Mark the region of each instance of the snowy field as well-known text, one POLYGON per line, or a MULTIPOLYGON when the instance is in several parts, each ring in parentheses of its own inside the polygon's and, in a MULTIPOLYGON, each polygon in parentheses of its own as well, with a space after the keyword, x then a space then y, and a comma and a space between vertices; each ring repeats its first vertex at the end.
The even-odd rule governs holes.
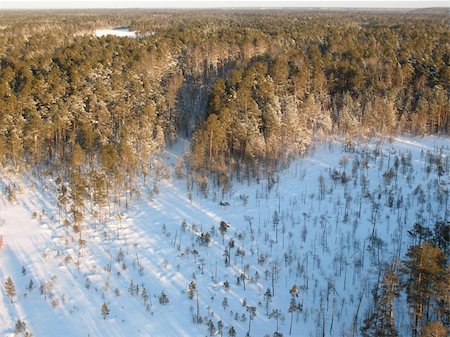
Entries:
MULTIPOLYGON (((345 145, 340 142, 317 144, 306 155, 272 178, 263 177, 258 181, 235 181, 230 191, 210 188, 206 196, 174 173, 174 163, 184 144, 179 144, 164 154, 171 177, 150 188, 142 185, 140 196, 134 198, 129 208, 104 210, 105 220, 98 221, 87 205, 89 215, 83 225, 83 236, 86 241, 77 267, 78 246, 71 228, 63 223, 64 214, 58 209, 55 177, 38 178, 0 171, 0 186, 3 193, 7 187, 16 191, 13 196, 2 193, 0 199, 0 233, 5 241, 0 253, 0 284, 10 275, 15 285, 16 295, 11 302, 2 285, 0 293, 0 336, 13 336, 18 318, 25 322, 27 330, 37 337, 84 336, 231 336, 234 329, 237 336, 260 336, 271 335, 277 330, 287 337, 292 323, 291 336, 352 336, 355 325, 359 329, 370 300, 370 290, 378 275, 377 265, 402 257, 411 242, 407 232, 417 221, 429 226, 445 218, 448 204, 450 142, 448 138, 426 137, 422 138, 398 138, 391 142, 345 145), (222 234, 218 228, 222 220, 229 224, 228 230, 222 234), (292 299, 303 310, 288 310, 292 299), (444 175, 435 164, 439 161, 445 163, 444 175), (101 308, 104 303, 110 309, 103 318, 101 308), (294 285, 300 290, 296 296, 289 293, 294 285)), ((395 310, 399 332, 409 330, 409 317, 404 303, 397 301, 395 310)))
POLYGON ((132 31, 131 31, 127 28, 111 28, 113 29, 108 29, 96 30, 94 34, 98 37, 104 37, 102 36, 112 35, 120 37, 131 37, 135 38, 137 36, 136 32, 132 31))

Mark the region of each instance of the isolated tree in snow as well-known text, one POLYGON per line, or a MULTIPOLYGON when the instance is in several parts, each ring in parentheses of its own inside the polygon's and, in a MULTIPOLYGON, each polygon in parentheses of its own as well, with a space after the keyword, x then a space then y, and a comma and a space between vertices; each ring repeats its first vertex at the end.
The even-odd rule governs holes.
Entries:
POLYGON ((164 291, 162 291, 159 297, 159 303, 162 305, 167 305, 169 303, 169 299, 167 295, 166 295, 164 291))
POLYGON ((145 286, 142 286, 141 295, 144 300, 144 304, 146 305, 148 300, 149 300, 149 295, 147 290, 145 286))
POLYGON ((13 301, 13 297, 17 296, 16 295, 16 291, 15 286, 11 277, 9 275, 8 277, 4 283, 4 287, 7 295, 10 299, 12 304, 13 301))
POLYGON ((30 281, 27 287, 28 291, 29 291, 31 292, 34 288, 34 283, 32 279, 30 279, 30 281))
POLYGON ((292 331, 293 317, 295 312, 298 312, 302 310, 302 306, 301 305, 295 298, 296 297, 292 297, 290 301, 290 305, 289 306, 288 311, 291 315, 289 331, 289 335, 291 335, 292 331))
POLYGON ((103 319, 107 319, 106 318, 109 314, 110 311, 108 305, 105 303, 103 303, 101 307, 101 312, 103 319))
POLYGON ((234 327, 232 326, 230 326, 228 330, 228 336, 231 337, 236 337, 236 332, 234 327))
POLYGON ((278 334, 279 325, 279 321, 284 319, 284 315, 283 315, 281 310, 279 309, 272 309, 272 311, 269 316, 269 318, 277 320, 276 321, 276 331, 278 334))
POLYGON ((249 323, 248 334, 250 334, 251 327, 251 323, 252 321, 256 316, 256 307, 252 306, 247 306, 246 308, 249 314, 249 323))
POLYGON ((208 328, 209 335, 212 336, 214 335, 215 331, 215 327, 214 322, 210 319, 207 324, 208 328))
POLYGON ((196 314, 195 321, 198 322, 200 321, 199 304, 199 294, 196 283, 192 280, 189 285, 188 288, 188 295, 189 299, 193 299, 195 294, 196 297, 196 314))
POLYGON ((272 295, 270 289, 271 288, 267 288, 266 292, 264 293, 264 297, 266 312, 267 315, 269 315, 269 303, 270 303, 272 299, 272 295))
POLYGON ((272 224, 276 234, 276 243, 278 243, 278 225, 280 221, 280 217, 278 212, 276 211, 274 211, 272 218, 272 224))
POLYGON ((294 297, 298 297, 299 291, 299 290, 298 286, 294 284, 290 290, 290 292, 289 290, 291 296, 294 297))
POLYGON ((225 221, 222 221, 221 220, 220 225, 219 229, 223 238, 223 244, 224 242, 224 236, 227 231, 229 226, 225 221))
POLYGON ((291 335, 292 329, 293 319, 294 313, 302 310, 301 304, 297 301, 296 297, 297 299, 299 292, 299 288, 295 285, 290 289, 291 301, 290 299, 290 304, 288 310, 289 313, 291 313, 290 326, 289 331, 289 335, 291 335))
POLYGON ((222 321, 223 320, 219 320, 217 324, 217 329, 218 329, 217 333, 222 337, 223 335, 223 329, 224 325, 222 321))
MULTIPOLYGON (((82 238, 82 223, 84 219, 84 203, 87 193, 86 184, 86 180, 83 175, 83 174, 79 172, 81 164, 78 164, 77 169, 72 172, 71 177, 71 197, 72 201, 71 210, 74 222, 73 228, 75 233, 79 234, 78 244, 79 244, 78 254, 77 261, 77 266, 80 266, 80 261, 81 249, 84 245, 84 241, 82 238)), ((83 159, 76 159, 77 162, 83 159)))
POLYGON ((18 319, 15 324, 15 333, 18 334, 19 334, 25 331, 26 329, 26 323, 23 321, 19 319, 18 319))
POLYGON ((196 291, 196 283, 192 280, 188 286, 188 295, 189 299, 193 299, 194 295, 196 291))

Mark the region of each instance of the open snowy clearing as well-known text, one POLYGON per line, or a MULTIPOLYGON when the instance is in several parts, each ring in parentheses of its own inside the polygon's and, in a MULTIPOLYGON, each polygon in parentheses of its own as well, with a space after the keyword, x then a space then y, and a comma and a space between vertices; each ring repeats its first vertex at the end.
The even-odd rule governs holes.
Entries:
MULTIPOLYGON (((345 145, 340 142, 319 143, 302 159, 294 161, 287 169, 269 178, 265 176, 257 181, 235 181, 230 191, 210 187, 207 197, 173 172, 174 164, 183 147, 181 142, 164 154, 172 177, 159 183, 157 188, 142 186, 140 196, 133 199, 129 208, 113 211, 103 222, 89 216, 82 227, 86 246, 81 250, 80 267, 76 265, 78 246, 69 227, 63 223, 52 176, 39 180, 29 175, 15 175, 0 170, 0 187, 14 186, 15 196, 9 200, 5 192, 0 199, 0 233, 5 241, 0 253, 0 279, 2 284, 9 275, 13 279, 17 295, 10 301, 3 288, 0 294, 0 335, 14 335, 15 322, 20 318, 35 336, 208 336, 208 320, 211 332, 220 335, 217 322, 222 321, 224 337, 232 326, 241 337, 250 329, 251 336, 272 335, 277 329, 287 337, 292 319, 292 336, 349 336, 354 326, 359 327, 370 297, 370 287, 377 277, 375 265, 402 257, 410 241, 406 232, 417 221, 430 225, 446 218, 448 202, 450 142, 448 138, 426 137, 422 138, 397 138, 392 142, 345 145), (299 293, 295 300, 302 305, 302 311, 288 312, 293 284, 299 287, 299 293), (436 157, 442 157, 447 166, 444 176, 440 176, 429 162, 436 157), (198 293, 190 300, 187 287, 193 280, 198 293), (231 226, 222 237, 219 226, 222 219, 231 226), (101 313, 102 303, 107 303, 110 312, 104 319, 101 313), (395 177, 384 174, 396 166, 395 177), (256 307, 256 315, 249 320, 251 307, 256 307), (169 302, 160 301, 163 291, 169 302), (203 240, 207 234, 211 240, 203 240)), ((409 328, 409 317, 401 314, 397 321, 399 331, 409 328)))
POLYGON ((120 37, 131 37, 135 38, 137 36, 137 32, 131 31, 127 28, 112 28, 110 29, 106 29, 96 30, 94 34, 98 37, 104 37, 102 36, 112 35, 120 37))

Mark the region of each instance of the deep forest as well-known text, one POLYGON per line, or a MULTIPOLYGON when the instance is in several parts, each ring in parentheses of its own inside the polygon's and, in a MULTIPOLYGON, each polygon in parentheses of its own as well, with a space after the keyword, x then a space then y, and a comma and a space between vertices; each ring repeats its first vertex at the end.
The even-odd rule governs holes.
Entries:
POLYGON ((237 170, 255 171, 262 167, 274 167, 303 152, 312 139, 333 133, 348 135, 387 135, 400 132, 418 134, 449 133, 449 21, 447 16, 397 13, 297 12, 293 11, 153 12, 44 12, 27 13, 2 12, 0 41, 0 89, 1 99, 0 162, 17 167, 24 165, 65 165, 81 151, 92 168, 110 172, 109 164, 116 156, 129 158, 125 172, 135 173, 143 170, 149 158, 178 137, 193 137, 189 167, 200 176, 213 172, 223 180, 237 170), (126 26, 139 33, 137 38, 95 37, 92 31, 97 28, 126 26))

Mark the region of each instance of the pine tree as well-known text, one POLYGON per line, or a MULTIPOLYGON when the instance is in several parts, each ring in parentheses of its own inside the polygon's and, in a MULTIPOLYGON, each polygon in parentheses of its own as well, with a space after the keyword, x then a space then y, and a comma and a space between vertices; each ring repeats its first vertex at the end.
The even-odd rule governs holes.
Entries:
POLYGON ((269 315, 269 303, 270 303, 272 299, 272 295, 270 289, 271 288, 267 288, 266 292, 264 293, 264 297, 266 312, 267 315, 269 315))
POLYGON ((434 287, 432 297, 436 305, 434 308, 435 310, 434 315, 429 314, 434 320, 443 322, 443 325, 450 326, 450 266, 447 262, 447 267, 445 271, 440 276, 436 283, 436 286, 434 287))
POLYGON ((291 313, 290 325, 289 330, 289 335, 291 335, 292 331, 293 317, 295 312, 298 312, 302 310, 302 306, 296 299, 298 296, 299 292, 299 288, 295 285, 290 289, 291 301, 290 299, 290 304, 288 310, 289 313, 291 313))
POLYGON ((217 333, 222 337, 223 335, 223 329, 224 325, 222 321, 223 320, 219 320, 217 324, 218 333, 217 331, 217 333))
POLYGON ((210 318, 207 323, 209 335, 212 336, 214 335, 215 331, 215 327, 214 323, 210 318))
POLYGON ((71 198, 72 200, 71 211, 74 222, 74 232, 79 234, 78 244, 79 244, 78 254, 77 261, 77 266, 80 267, 80 262, 81 250, 84 245, 84 241, 82 238, 82 224, 84 217, 84 201, 87 195, 86 180, 84 176, 77 170, 81 170, 79 165, 71 174, 71 198))
POLYGON ((109 315, 110 311, 108 305, 105 303, 103 303, 101 307, 101 312, 103 319, 107 319, 105 318, 109 315))
POLYGON ((195 294, 197 290, 196 287, 196 283, 192 280, 188 286, 188 295, 189 299, 193 299, 194 295, 195 294))
POLYGON ((16 291, 15 286, 11 277, 9 275, 8 277, 4 283, 4 287, 7 295, 10 299, 12 304, 13 301, 13 297, 17 296, 16 295, 16 291))
POLYGON ((159 297, 159 303, 162 305, 167 305, 169 303, 169 299, 167 295, 166 295, 164 291, 162 291, 159 297))
POLYGON ((285 105, 282 117, 282 131, 281 144, 285 156, 282 160, 286 161, 293 156, 298 155, 304 152, 311 139, 311 131, 307 124, 306 114, 302 108, 300 113, 297 105, 294 99, 287 99, 285 105))
POLYGON ((231 337, 236 337, 236 332, 234 327, 232 326, 230 326, 228 330, 228 336, 231 337))
POLYGON ((448 326, 445 326, 442 322, 434 321, 428 324, 423 328, 422 332, 421 337, 447 337, 450 331, 449 330, 448 326))
POLYGON ((18 334, 19 334, 25 331, 26 329, 26 323, 23 321, 19 319, 18 319, 15 324, 15 333, 18 334))
POLYGON ((381 102, 382 106, 380 114, 381 118, 381 130, 382 134, 391 133, 394 131, 397 123, 397 111, 395 105, 394 98, 392 97, 387 97, 381 102))
POLYGON ((221 220, 219 229, 223 239, 223 244, 224 242, 224 236, 227 231, 229 227, 229 225, 224 221, 222 221, 221 220))
POLYGON ((142 288, 141 295, 144 300, 144 304, 146 305, 148 300, 149 300, 149 295, 147 290, 145 286, 143 284, 142 288))
POLYGON ((135 290, 135 286, 133 280, 131 280, 129 285, 128 290, 131 295, 134 295, 135 290))
POLYGON ((276 331, 278 334, 279 326, 279 321, 284 319, 284 315, 283 315, 281 310, 279 309, 272 309, 272 311, 269 316, 270 319, 272 319, 272 318, 276 320, 276 331))
POLYGON ((357 119, 355 115, 360 109, 358 101, 353 100, 352 96, 348 93, 345 93, 343 97, 342 107, 340 113, 339 120, 341 129, 345 132, 351 134, 355 133, 358 129, 359 124, 357 119))
POLYGON ((252 321, 256 316, 256 307, 252 306, 247 306, 246 309, 248 311, 249 315, 249 323, 248 334, 250 334, 251 327, 251 323, 252 321))
POLYGON ((395 328, 393 306, 394 308, 394 300, 399 294, 399 278, 390 266, 386 271, 382 280, 380 286, 376 285, 373 292, 373 305, 372 312, 367 316, 361 329, 361 333, 363 337, 379 336, 380 337, 394 337, 398 336, 397 332, 395 328))
POLYGON ((431 241, 432 243, 442 249, 447 256, 449 256, 450 254, 450 222, 438 221, 436 221, 436 222, 433 229, 433 237, 431 241))
POLYGON ((412 331, 413 337, 419 336, 424 322, 428 323, 430 315, 430 311, 432 300, 437 301, 436 294, 439 294, 439 288, 443 281, 447 276, 446 268, 447 258, 441 249, 425 241, 423 244, 411 246, 408 251, 407 256, 405 273, 408 277, 406 288, 407 296, 407 300, 413 312, 413 320, 412 331))

